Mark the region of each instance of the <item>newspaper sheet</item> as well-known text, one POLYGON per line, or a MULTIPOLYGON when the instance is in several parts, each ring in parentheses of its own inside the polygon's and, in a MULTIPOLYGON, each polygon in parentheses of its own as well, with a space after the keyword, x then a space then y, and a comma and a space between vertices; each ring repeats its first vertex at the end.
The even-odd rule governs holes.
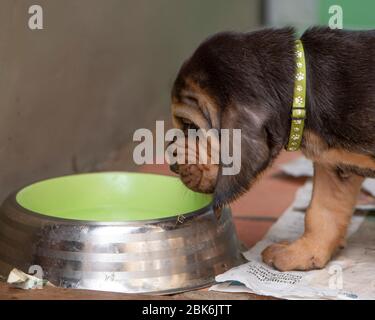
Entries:
MULTIPOLYGON (((262 262, 261 253, 266 247, 273 243, 286 240, 293 241, 303 234, 304 226, 304 211, 307 207, 311 197, 312 185, 309 180, 297 193, 294 202, 270 229, 264 238, 249 250, 243 253, 248 262, 230 270, 216 277, 217 284, 211 287, 210 290, 230 292, 247 292, 287 299, 375 299, 375 217, 360 210, 375 210, 374 198, 370 197, 362 199, 357 206, 357 210, 352 219, 348 232, 348 243, 345 249, 340 250, 324 269, 301 272, 296 271, 290 272, 280 272, 262 262)), ((309 176, 313 173, 311 163, 305 159, 299 159, 293 163, 283 166, 284 173, 293 172, 293 176, 309 176)), ((374 179, 368 179, 366 192, 375 195, 375 186, 374 179)))

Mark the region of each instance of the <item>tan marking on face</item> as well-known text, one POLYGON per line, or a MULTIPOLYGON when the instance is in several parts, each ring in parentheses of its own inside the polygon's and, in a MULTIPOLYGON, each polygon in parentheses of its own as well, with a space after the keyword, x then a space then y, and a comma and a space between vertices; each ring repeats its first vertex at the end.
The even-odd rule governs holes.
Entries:
POLYGON ((220 110, 217 104, 211 96, 197 85, 194 81, 193 81, 189 79, 188 78, 187 83, 191 89, 196 95, 196 97, 203 112, 210 120, 212 124, 212 128, 215 128, 220 129, 220 110))
POLYGON ((173 118, 173 123, 176 128, 178 128, 182 129, 183 125, 181 118, 183 118, 190 121, 196 125, 199 128, 208 130, 210 127, 208 122, 202 114, 200 110, 197 108, 183 104, 179 103, 177 104, 173 104, 172 106, 173 118))
POLYGON ((220 129, 220 117, 219 108, 212 97, 197 85, 194 81, 188 79, 184 82, 186 83, 186 88, 182 90, 182 94, 187 96, 194 97, 198 102, 196 106, 189 105, 177 100, 175 97, 172 97, 172 119, 173 125, 177 128, 182 128, 183 125, 180 118, 184 118, 194 123, 198 128, 209 130, 207 129, 213 128, 220 129))
POLYGON ((183 150, 185 154, 185 160, 191 162, 187 164, 183 163, 178 165, 178 169, 182 182, 188 187, 193 190, 198 192, 209 193, 213 193, 214 189, 216 185, 216 181, 218 173, 219 165, 217 164, 211 164, 210 140, 208 141, 207 150, 202 150, 199 148, 199 144, 197 140, 192 141, 195 145, 194 150, 192 150, 192 143, 189 144, 189 139, 185 139, 185 145, 183 150), (205 151, 207 156, 207 164, 200 163, 200 151, 205 151), (194 151, 192 155, 192 151, 194 151))
POLYGON ((207 193, 213 193, 216 183, 218 171, 219 166, 217 165, 190 164, 191 165, 185 164, 179 166, 179 170, 182 182, 189 188, 194 191, 198 192, 207 193))
MULTIPOLYGON (((179 101, 174 97, 172 97, 172 121, 175 128, 183 129, 184 125, 182 118, 191 122, 200 129, 208 130, 212 128, 220 129, 220 122, 219 109, 213 99, 197 85, 193 81, 189 79, 185 81, 187 87, 182 91, 182 95, 195 98, 198 104, 190 104, 179 101)), ((211 142, 215 151, 219 153, 219 142, 208 140, 207 145, 206 154, 207 164, 200 164, 199 160, 203 158, 199 156, 199 150, 201 150, 198 144, 196 146, 196 154, 192 156, 189 152, 189 144, 187 138, 184 146, 179 146, 185 148, 185 159, 190 159, 195 158, 197 164, 179 164, 178 169, 181 179, 186 186, 195 191, 206 193, 212 193, 215 187, 219 168, 219 164, 211 164, 211 142)))
POLYGON ((302 152, 310 159, 316 162, 332 165, 344 164, 349 165, 356 166, 365 169, 375 169, 375 163, 374 159, 369 156, 361 154, 350 152, 343 149, 338 149, 328 148, 327 144, 319 137, 315 134, 306 130, 304 137, 306 146, 302 152))

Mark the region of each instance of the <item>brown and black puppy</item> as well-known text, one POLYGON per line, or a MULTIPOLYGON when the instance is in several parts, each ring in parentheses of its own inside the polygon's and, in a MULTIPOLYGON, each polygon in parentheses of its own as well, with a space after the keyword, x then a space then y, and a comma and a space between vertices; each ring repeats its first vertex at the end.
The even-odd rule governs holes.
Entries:
MULTIPOLYGON (((304 236, 292 243, 273 244, 262 253, 264 261, 280 270, 305 270, 323 267, 338 247, 344 244, 347 228, 364 176, 375 176, 375 31, 360 32, 313 28, 306 31, 301 38, 305 49, 307 80, 307 114, 301 149, 306 156, 313 160, 315 171, 313 180, 314 186, 312 200, 306 215, 304 236)), ((250 33, 220 33, 203 42, 194 53, 183 65, 174 84, 172 95, 172 106, 173 120, 176 127, 185 129, 192 126, 203 128, 236 128, 242 130, 242 141, 241 172, 233 176, 221 175, 220 165, 180 165, 178 171, 187 186, 197 191, 214 193, 214 205, 218 207, 230 202, 245 193, 287 144, 289 136, 295 72, 295 31, 290 28, 280 29, 267 29, 250 33)))

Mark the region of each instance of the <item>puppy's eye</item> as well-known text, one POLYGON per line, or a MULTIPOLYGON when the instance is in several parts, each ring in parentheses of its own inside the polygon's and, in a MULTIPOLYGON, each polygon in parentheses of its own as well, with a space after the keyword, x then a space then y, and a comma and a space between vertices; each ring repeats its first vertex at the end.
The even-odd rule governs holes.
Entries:
POLYGON ((191 123, 190 122, 187 126, 187 129, 191 129, 198 130, 198 128, 195 124, 191 123))
POLYGON ((182 102, 188 105, 197 106, 198 106, 198 102, 197 98, 196 98, 192 96, 188 95, 189 96, 185 96, 182 98, 182 102))
POLYGON ((192 129, 197 130, 199 129, 194 123, 187 119, 182 119, 183 126, 183 130, 187 132, 187 130, 192 129))

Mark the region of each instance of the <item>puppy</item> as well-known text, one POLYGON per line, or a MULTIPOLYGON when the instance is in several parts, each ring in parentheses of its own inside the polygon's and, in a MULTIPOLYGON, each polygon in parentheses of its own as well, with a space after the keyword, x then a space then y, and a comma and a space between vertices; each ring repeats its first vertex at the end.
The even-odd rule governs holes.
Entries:
MULTIPOLYGON (((348 224, 364 177, 375 177, 375 31, 347 31, 316 27, 308 30, 301 37, 305 53, 307 81, 306 96, 306 117, 301 149, 305 156, 314 162, 313 195, 305 220, 305 232, 301 238, 292 243, 278 243, 266 248, 262 254, 264 262, 282 271, 291 270, 306 270, 324 267, 338 247, 344 244, 348 224)), ((215 35, 203 42, 181 68, 172 89, 172 113, 174 126, 184 130, 191 128, 241 129, 242 139, 241 169, 239 174, 232 176, 221 175, 220 165, 183 164, 174 167, 186 185, 196 191, 214 193, 214 207, 220 207, 231 202, 245 193, 288 143, 291 124, 291 110, 296 69, 295 42, 297 38, 292 28, 269 29, 248 33, 225 32, 215 35)))

